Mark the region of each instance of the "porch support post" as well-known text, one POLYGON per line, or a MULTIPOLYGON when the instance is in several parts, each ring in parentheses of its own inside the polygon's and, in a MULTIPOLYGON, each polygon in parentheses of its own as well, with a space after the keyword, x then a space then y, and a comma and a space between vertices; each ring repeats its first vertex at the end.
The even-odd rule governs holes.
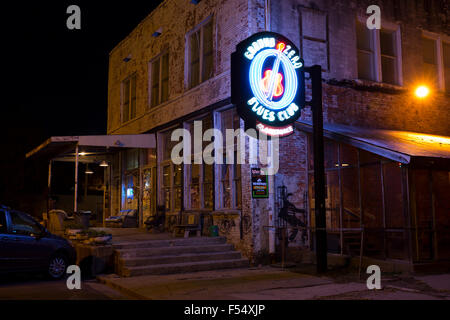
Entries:
POLYGON ((74 213, 77 212, 77 206, 78 188, 78 175, 79 151, 79 147, 77 143, 75 150, 75 171, 74 196, 74 213))
POLYGON ((312 111, 313 131, 314 174, 315 215, 316 233, 316 250, 317 272, 322 273, 327 271, 327 243, 326 220, 325 195, 326 195, 325 182, 324 155, 323 121, 322 98, 322 69, 318 64, 313 66, 304 68, 310 75, 312 87, 312 99, 310 103, 312 111))
POLYGON ((52 160, 49 161, 48 170, 48 183, 47 188, 48 186, 47 193, 47 218, 48 220, 48 216, 50 208, 49 204, 51 192, 51 184, 52 166, 52 160))

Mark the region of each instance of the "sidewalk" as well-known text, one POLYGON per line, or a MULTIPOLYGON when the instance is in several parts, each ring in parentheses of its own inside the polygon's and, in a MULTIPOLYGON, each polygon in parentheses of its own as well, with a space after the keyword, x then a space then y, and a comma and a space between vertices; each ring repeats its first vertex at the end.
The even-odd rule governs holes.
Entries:
POLYGON ((347 275, 342 277, 328 276, 320 276, 267 267, 258 268, 219 270, 181 274, 121 278, 116 275, 107 275, 96 277, 99 281, 135 299, 168 300, 296 300, 319 299, 351 299, 414 300, 445 299, 450 300, 450 274, 420 277, 394 276, 382 278, 382 290, 367 290, 365 280, 359 281, 355 275, 347 275), (447 289, 442 288, 442 283, 447 283, 447 289))

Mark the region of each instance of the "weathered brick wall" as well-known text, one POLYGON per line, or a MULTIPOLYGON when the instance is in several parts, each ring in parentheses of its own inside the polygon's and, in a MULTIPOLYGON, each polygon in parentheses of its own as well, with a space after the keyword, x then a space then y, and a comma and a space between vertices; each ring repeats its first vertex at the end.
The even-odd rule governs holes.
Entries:
MULTIPOLYGON (((311 8, 328 16, 328 61, 324 58, 314 60, 310 51, 305 51, 305 62, 312 61, 321 64, 324 70, 329 63, 329 69, 323 72, 323 78, 329 83, 324 85, 324 122, 338 123, 375 128, 414 131, 450 136, 450 102, 449 93, 434 91, 425 101, 420 101, 413 96, 413 90, 422 79, 422 29, 433 32, 450 35, 449 3, 445 1, 394 1, 390 0, 376 1, 284 0, 286 1, 271 1, 271 27, 273 31, 285 34, 300 47, 300 13, 311 8), (355 23, 357 16, 368 17, 365 13, 368 6, 376 3, 381 9, 382 23, 395 23, 400 26, 401 36, 403 87, 358 80, 355 23)), ((303 25, 303 32, 320 38, 320 30, 316 30, 318 25, 303 25)), ((309 118, 310 114, 307 110, 302 118, 309 118)), ((313 20, 320 24, 321 20, 313 20)), ((314 55, 319 54, 313 51, 314 55)))
POLYGON ((113 49, 110 55, 108 98, 108 134, 133 133, 141 133, 202 108, 229 97, 230 79, 229 75, 230 61, 230 56, 237 43, 253 33, 251 25, 256 25, 253 14, 249 14, 248 1, 240 0, 203 0, 196 6, 185 0, 166 0, 135 28, 132 33, 113 49), (190 90, 186 88, 185 71, 185 49, 186 33, 210 16, 213 18, 214 74, 213 78, 190 90), (165 50, 169 51, 169 101, 156 108, 149 108, 149 83, 148 79, 149 61, 165 50), (120 123, 121 98, 120 94, 122 81, 133 73, 137 73, 137 118, 124 125, 120 123), (157 38, 150 36, 159 28, 163 29, 162 34, 157 38), (127 62, 122 61, 126 56, 131 56, 131 60, 127 62))
MULTIPOLYGON (((381 1, 363 0, 336 1, 332 0, 271 0, 271 30, 285 35, 299 46, 300 40, 300 6, 321 10, 327 15, 328 33, 328 50, 325 55, 318 48, 305 51, 305 60, 317 63, 323 61, 327 68, 324 73, 324 121, 376 128, 416 131, 446 135, 450 135, 450 107, 448 94, 433 92, 432 96, 421 103, 410 94, 422 73, 421 28, 435 32, 450 34, 448 6, 438 5, 439 1, 385 0, 381 1), (403 88, 386 85, 379 88, 372 83, 357 82, 357 68, 355 22, 357 15, 364 17, 366 8, 373 3, 381 6, 383 21, 400 23, 402 44, 403 88)), ((237 43, 256 32, 264 30, 264 0, 204 0, 194 6, 187 0, 166 0, 138 25, 134 31, 111 52, 108 95, 108 134, 141 133, 230 97, 230 56, 237 43), (189 91, 186 87, 185 78, 185 34, 209 16, 213 17, 214 47, 214 77, 189 91), (149 61, 164 50, 169 50, 169 101, 153 109, 149 109, 148 80, 149 61), (120 88, 122 80, 136 72, 137 76, 137 118, 124 125, 120 123, 120 88), (162 26, 163 34, 155 39, 151 34, 162 26), (130 55, 132 59, 126 63, 122 60, 130 55)), ((271 194, 268 200, 255 200, 251 198, 250 165, 242 165, 242 222, 235 216, 216 216, 215 223, 223 225, 221 233, 229 235, 229 240, 249 258, 268 250, 268 233, 263 227, 269 223, 268 217, 274 210, 276 186, 285 185, 293 195, 290 199, 298 208, 303 207, 303 194, 306 189, 306 136, 298 131, 289 137, 280 140, 280 170, 271 189, 271 194), (240 227, 241 222, 244 230, 241 237, 240 227)), ((305 30, 322 38, 325 33, 317 27, 321 22, 301 27, 305 30)), ((311 112, 307 107, 302 114, 302 119, 311 119, 311 112)))

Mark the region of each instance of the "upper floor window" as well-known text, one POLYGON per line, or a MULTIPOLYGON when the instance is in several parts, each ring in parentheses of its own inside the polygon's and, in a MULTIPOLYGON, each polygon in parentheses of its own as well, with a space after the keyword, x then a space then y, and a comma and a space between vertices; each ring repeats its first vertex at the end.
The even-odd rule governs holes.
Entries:
POLYGON ((187 72, 189 89, 211 78, 213 74, 213 31, 211 18, 207 22, 203 23, 190 32, 187 37, 188 47, 188 68, 187 72))
POLYGON ((442 46, 443 48, 443 57, 444 63, 443 61, 444 69, 445 87, 445 91, 450 92, 450 41, 448 42, 443 42, 442 46))
POLYGON ((380 30, 369 30, 364 22, 357 21, 356 26, 357 44, 358 78, 368 80, 398 85, 402 84, 400 33, 398 27, 389 29, 383 28, 380 30))
POLYGON ((422 38, 422 50, 423 72, 424 80, 428 82, 432 85, 441 90, 450 91, 450 39, 445 39, 441 36, 436 34, 430 33, 424 31, 422 38))
POLYGON ((151 92, 150 94, 151 98, 151 107, 156 106, 168 100, 169 92, 169 57, 168 53, 164 53, 153 60, 150 67, 151 69, 150 73, 151 75, 150 80, 150 84, 151 92))
POLYGON ((122 122, 126 122, 135 118, 136 116, 136 75, 134 74, 122 82, 122 98, 123 96, 122 105, 122 122))

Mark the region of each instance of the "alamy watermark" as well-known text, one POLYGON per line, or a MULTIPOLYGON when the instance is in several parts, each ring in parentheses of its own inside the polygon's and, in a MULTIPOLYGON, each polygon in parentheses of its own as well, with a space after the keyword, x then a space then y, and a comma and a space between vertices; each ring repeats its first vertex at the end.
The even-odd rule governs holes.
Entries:
POLYGON ((216 128, 207 129, 203 133, 202 126, 202 121, 194 121, 193 128, 193 138, 189 129, 182 128, 176 129, 171 133, 171 141, 175 141, 180 142, 171 149, 171 159, 173 163, 178 165, 183 164, 239 164, 262 165, 265 173, 269 175, 275 175, 279 169, 279 138, 275 136, 269 139, 266 135, 254 129, 249 129, 245 131, 241 128, 237 129, 225 129, 225 137, 222 131, 216 128), (204 148, 204 142, 210 142, 204 148), (246 148, 246 140, 247 144, 248 148, 246 148))
POLYGON ((381 289, 381 270, 379 266, 377 265, 369 265, 366 271, 367 274, 371 274, 368 278, 366 282, 366 285, 369 290, 377 289, 377 290, 381 289))
POLYGON ((75 265, 69 265, 67 269, 66 273, 71 275, 67 278, 66 285, 69 290, 73 290, 75 289, 80 290, 81 288, 81 270, 79 266, 75 265))

